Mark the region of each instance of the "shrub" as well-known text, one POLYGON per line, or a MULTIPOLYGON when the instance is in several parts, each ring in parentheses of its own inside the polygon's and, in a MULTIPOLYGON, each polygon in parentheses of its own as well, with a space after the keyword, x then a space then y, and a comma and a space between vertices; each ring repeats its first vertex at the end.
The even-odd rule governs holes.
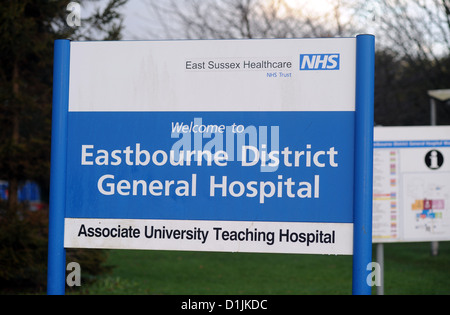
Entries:
MULTIPOLYGON (((48 207, 38 211, 29 211, 26 204, 19 205, 14 215, 7 216, 4 210, 6 206, 4 202, 0 202, 0 292, 5 293, 36 293, 45 292, 47 279, 48 213, 48 207)), ((66 251, 66 262, 74 261, 79 263, 82 269, 82 279, 92 281, 96 275, 102 274, 109 270, 104 264, 108 256, 106 250, 90 250, 72 249, 66 251)))

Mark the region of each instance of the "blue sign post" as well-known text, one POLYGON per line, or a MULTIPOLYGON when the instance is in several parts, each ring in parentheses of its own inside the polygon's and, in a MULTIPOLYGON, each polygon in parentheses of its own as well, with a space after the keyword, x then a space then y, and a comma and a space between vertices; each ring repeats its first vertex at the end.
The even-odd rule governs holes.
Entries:
POLYGON ((371 288, 367 279, 372 269, 367 270, 368 266, 371 266, 372 258, 372 201, 373 191, 372 187, 373 183, 373 139, 374 103, 374 70, 375 60, 374 55, 375 47, 374 49, 375 40, 373 35, 361 35, 357 37, 357 50, 356 61, 357 65, 356 84, 356 121, 355 144, 355 176, 354 207, 354 244, 353 267, 353 294, 371 294, 371 288))
POLYGON ((119 42, 71 42, 63 40, 55 42, 55 66, 50 217, 48 294, 64 293, 65 255, 64 248, 107 248, 327 254, 354 255, 353 294, 370 294, 366 269, 371 260, 371 205, 373 102, 373 36, 361 35, 356 38, 327 39, 221 41, 119 42))
POLYGON ((56 40, 54 47, 53 101, 52 114, 51 165, 50 192, 50 201, 48 253, 48 267, 47 290, 48 294, 64 294, 65 290, 65 273, 66 269, 65 264, 64 231, 66 180, 67 123, 69 92, 70 40, 56 40))

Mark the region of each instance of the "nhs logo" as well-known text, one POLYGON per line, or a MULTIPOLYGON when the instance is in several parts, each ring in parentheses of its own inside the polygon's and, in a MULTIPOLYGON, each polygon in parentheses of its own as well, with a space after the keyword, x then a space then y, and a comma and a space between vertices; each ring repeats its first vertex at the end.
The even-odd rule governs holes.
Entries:
POLYGON ((300 70, 340 70, 340 54, 300 54, 300 70))

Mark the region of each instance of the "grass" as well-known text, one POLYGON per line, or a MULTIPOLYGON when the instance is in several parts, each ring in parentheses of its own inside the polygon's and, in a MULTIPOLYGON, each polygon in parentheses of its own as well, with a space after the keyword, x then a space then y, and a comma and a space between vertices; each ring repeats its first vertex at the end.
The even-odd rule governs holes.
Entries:
POLYGON ((426 242, 424 243, 385 244, 385 294, 450 294, 450 242, 439 242, 439 256, 430 256, 430 243, 426 242))
MULTIPOLYGON (((95 283, 83 285, 79 288, 67 293, 84 294, 106 294, 205 295, 229 294, 233 295, 320 294, 351 294, 352 256, 344 256, 234 253, 187 252, 175 251, 155 251, 111 250, 108 263, 114 266, 112 274, 100 277, 95 283)), ((440 254, 436 257, 430 256, 430 243, 385 244, 385 294, 450 294, 450 242, 440 242, 440 254)))

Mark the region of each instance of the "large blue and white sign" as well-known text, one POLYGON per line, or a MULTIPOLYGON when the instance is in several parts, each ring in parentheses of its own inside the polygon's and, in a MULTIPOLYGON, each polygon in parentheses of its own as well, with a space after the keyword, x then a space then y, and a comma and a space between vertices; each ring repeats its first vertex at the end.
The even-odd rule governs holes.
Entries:
POLYGON ((65 247, 164 249, 266 252, 352 254, 353 216, 356 38, 343 39, 260 40, 254 41, 71 42, 66 193, 65 247))
POLYGON ((187 41, 85 42, 55 41, 49 236, 48 293, 64 293, 65 248, 105 248, 290 253, 353 254, 353 293, 370 294, 367 265, 371 263, 374 40, 372 35, 360 35, 355 38, 323 39, 187 41))

